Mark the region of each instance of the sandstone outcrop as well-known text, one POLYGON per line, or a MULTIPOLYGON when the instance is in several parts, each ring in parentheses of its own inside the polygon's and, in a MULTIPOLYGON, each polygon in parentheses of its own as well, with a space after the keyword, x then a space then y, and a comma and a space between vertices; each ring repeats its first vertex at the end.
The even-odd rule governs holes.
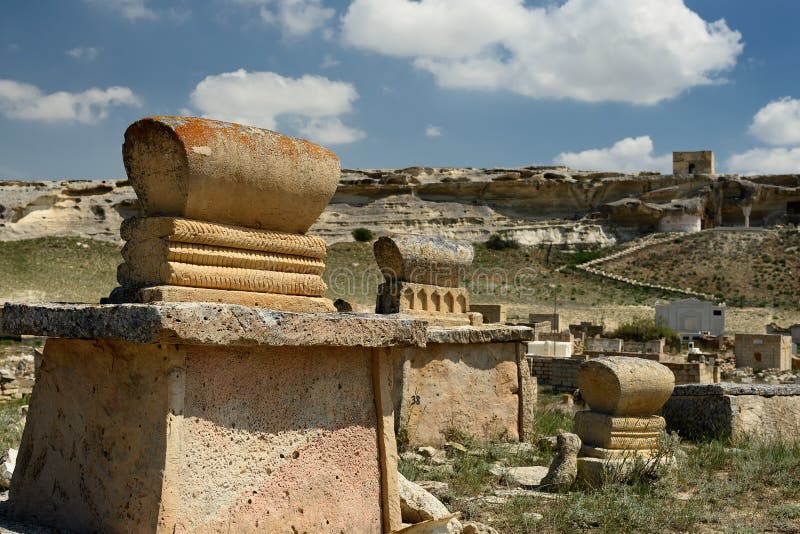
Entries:
MULTIPOLYGON (((686 230, 744 224, 743 206, 750 206, 750 224, 756 226, 797 220, 800 215, 800 175, 738 177, 723 175, 623 175, 616 173, 592 173, 552 167, 530 167, 511 169, 431 168, 418 167, 398 170, 344 170, 331 202, 309 231, 331 243, 352 240, 351 230, 366 226, 379 234, 412 233, 484 242, 494 232, 528 245, 547 243, 570 245, 587 244, 606 245, 654 231, 686 230)), ((119 241, 117 230, 122 219, 139 213, 138 202, 128 180, 99 180, 95 181, 28 182, 0 182, 0 240, 69 235, 119 241)), ((207 157, 194 151, 192 157, 207 157)))

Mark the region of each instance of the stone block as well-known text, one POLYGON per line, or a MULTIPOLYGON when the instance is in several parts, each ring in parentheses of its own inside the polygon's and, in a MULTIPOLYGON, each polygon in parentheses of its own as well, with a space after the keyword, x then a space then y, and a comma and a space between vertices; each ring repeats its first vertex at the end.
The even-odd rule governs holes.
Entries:
POLYGON ((481 313, 484 323, 496 323, 505 324, 507 321, 507 313, 505 304, 469 304, 469 311, 481 313))
POLYGON ((676 386, 673 394, 662 410, 669 431, 676 431, 685 439, 744 439, 797 441, 800 424, 800 384, 778 385, 720 383, 707 385, 691 384, 676 386))
POLYGON ((439 328, 429 333, 426 348, 400 347, 389 349, 394 359, 394 400, 398 435, 403 437, 406 446, 414 448, 421 446, 443 446, 446 440, 445 435, 448 430, 457 429, 478 438, 517 441, 526 435, 531 436, 533 416, 536 403, 536 381, 530 376, 519 342, 513 338, 533 336, 531 330, 523 327, 490 328, 439 328))
POLYGON ((528 355, 533 356, 560 358, 568 358, 572 356, 572 342, 544 341, 532 341, 527 343, 527 351, 528 355))
POLYGON ((14 476, 8 511, 12 519, 77 531, 221 532, 256 531, 364 532, 394 531, 400 528, 394 441, 394 409, 391 400, 392 367, 386 347, 397 342, 420 345, 426 340, 413 333, 418 324, 370 316, 290 314, 229 305, 128 305, 110 306, 6 306, 2 321, 9 330, 50 334, 38 374, 14 476))

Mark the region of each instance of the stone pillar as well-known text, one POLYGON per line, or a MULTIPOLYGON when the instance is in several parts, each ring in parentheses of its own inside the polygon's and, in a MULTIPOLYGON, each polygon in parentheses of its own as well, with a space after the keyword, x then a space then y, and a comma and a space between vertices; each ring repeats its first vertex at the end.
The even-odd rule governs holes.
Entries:
POLYGON ((426 334, 422 323, 369 316, 282 313, 226 304, 174 303, 157 305, 6 305, 2 326, 9 332, 48 336, 11 487, 9 514, 15 520, 83 532, 325 532, 388 532, 401 528, 397 491, 391 368, 384 346, 423 346, 426 334))
POLYGON ((602 357, 584 362, 578 370, 577 384, 583 398, 591 410, 576 412, 574 430, 583 441, 578 462, 578 481, 585 486, 601 485, 608 478, 625 477, 627 471, 634 467, 637 459, 650 460, 657 457, 659 433, 666 427, 663 417, 654 415, 670 397, 675 383, 674 375, 670 369, 654 361, 638 358, 618 357, 602 357))

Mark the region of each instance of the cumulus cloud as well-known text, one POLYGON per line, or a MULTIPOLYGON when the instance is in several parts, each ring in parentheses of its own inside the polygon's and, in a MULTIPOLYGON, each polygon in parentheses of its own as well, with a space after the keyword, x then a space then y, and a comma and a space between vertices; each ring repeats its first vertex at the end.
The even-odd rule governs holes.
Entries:
POLYGON ((745 175, 768 174, 800 174, 800 147, 795 148, 756 148, 732 156, 727 160, 726 165, 728 171, 734 173, 745 175))
POLYGON ((443 131, 441 127, 433 125, 428 125, 425 131, 425 135, 428 137, 438 137, 443 135, 443 131))
POLYGON ((342 124, 340 116, 352 111, 354 102, 359 95, 351 83, 333 81, 325 77, 308 75, 297 78, 285 77, 273 72, 251 72, 241 69, 236 71, 209 76, 197 84, 190 97, 192 105, 206 116, 269 129, 276 129, 279 122, 294 129, 302 135, 324 144, 342 144, 356 141, 365 137, 365 132, 342 124))
POLYGON ((11 119, 47 122, 67 122, 94 123, 107 117, 109 108, 113 106, 141 106, 141 101, 129 88, 116 86, 105 89, 93 88, 77 93, 63 91, 47 94, 36 86, 11 80, 0 80, 0 113, 11 119))
POLYGON ((79 61, 91 62, 96 59, 100 52, 100 49, 95 47, 76 47, 66 51, 65 54, 79 61))
POLYGON ((755 115, 749 129, 750 133, 765 143, 772 145, 800 145, 800 100, 784 97, 769 103, 758 111, 755 115))
POLYGON ((671 171, 672 158, 671 154, 659 156, 654 155, 654 146, 650 136, 641 136, 634 138, 628 138, 618 141, 608 148, 592 149, 579 152, 566 152, 558 154, 554 159, 554 163, 577 169, 605 171, 634 172, 648 170, 656 170, 666 173, 671 171))
POLYGON ((619 101, 637 104, 651 104, 674 97, 689 88, 721 82, 720 74, 733 67, 743 47, 741 34, 729 28, 724 20, 708 23, 687 7, 682 0, 569 0, 558 6, 528 8, 523 0, 353 0, 343 18, 342 31, 344 42, 352 46, 390 56, 409 58, 417 68, 430 72, 440 87, 493 91, 503 89, 534 98, 570 98, 583 101, 619 101))

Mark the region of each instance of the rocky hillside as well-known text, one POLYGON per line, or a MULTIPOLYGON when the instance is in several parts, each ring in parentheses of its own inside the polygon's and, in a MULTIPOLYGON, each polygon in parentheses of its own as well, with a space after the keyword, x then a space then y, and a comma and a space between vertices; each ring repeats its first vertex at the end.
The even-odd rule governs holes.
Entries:
MULTIPOLYGON (((800 175, 740 178, 733 176, 678 176, 644 173, 636 175, 576 171, 561 167, 529 167, 510 169, 439 168, 415 167, 396 170, 344 170, 334 199, 310 231, 323 237, 330 243, 351 240, 350 233, 356 227, 368 227, 377 233, 404 232, 442 235, 482 242, 494 232, 527 244, 606 245, 658 230, 689 230, 719 226, 742 225, 747 212, 753 225, 766 225, 795 220, 800 216, 800 175)), ((116 241, 121 220, 138 212, 136 197, 128 181, 106 181, 0 182, 0 241, 48 236, 74 236, 116 241)))

